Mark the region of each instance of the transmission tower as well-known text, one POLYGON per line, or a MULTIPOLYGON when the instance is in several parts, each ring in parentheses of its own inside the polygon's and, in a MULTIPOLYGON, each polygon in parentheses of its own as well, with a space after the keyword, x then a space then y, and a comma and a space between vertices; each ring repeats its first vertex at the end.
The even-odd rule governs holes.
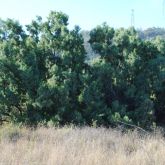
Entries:
POLYGON ((132 9, 131 12, 131 27, 134 27, 135 25, 135 20, 134 9, 132 9))
POLYGON ((163 15, 164 18, 165 16, 165 0, 163 0, 163 4, 162 8, 163 10, 162 9, 163 15))

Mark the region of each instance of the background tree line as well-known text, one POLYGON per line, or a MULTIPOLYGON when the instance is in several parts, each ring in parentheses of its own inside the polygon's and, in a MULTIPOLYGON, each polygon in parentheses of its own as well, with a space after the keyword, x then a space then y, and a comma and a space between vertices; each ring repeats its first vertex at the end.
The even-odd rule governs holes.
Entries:
POLYGON ((140 38, 138 33, 134 28, 124 29, 115 29, 105 24, 98 26, 90 31, 88 40, 91 51, 99 55, 98 58, 94 58, 93 60, 87 61, 87 55, 83 35, 78 26, 71 30, 68 27, 68 16, 61 12, 54 12, 52 11, 45 22, 39 16, 24 28, 16 21, 10 19, 4 20, 0 20, 0 119, 1 123, 6 122, 22 123, 27 124, 50 123, 54 125, 74 124, 81 125, 96 125, 113 126, 117 124, 121 121, 131 123, 143 127, 149 128, 153 123, 164 124, 165 120, 165 40, 158 38, 147 41, 140 38))
MULTIPOLYGON (((135 30, 137 31, 137 35, 138 35, 140 39, 145 40, 150 40, 148 41, 155 40, 157 38, 161 39, 165 39, 165 29, 163 28, 155 27, 151 27, 153 28, 148 28, 144 30, 140 29, 135 30)), ((91 61, 95 58, 96 58, 100 55, 98 54, 96 54, 92 49, 89 43, 88 42, 90 38, 90 31, 84 30, 80 33, 82 33, 84 39, 84 43, 85 49, 87 53, 87 57, 86 60, 90 62, 91 61)))

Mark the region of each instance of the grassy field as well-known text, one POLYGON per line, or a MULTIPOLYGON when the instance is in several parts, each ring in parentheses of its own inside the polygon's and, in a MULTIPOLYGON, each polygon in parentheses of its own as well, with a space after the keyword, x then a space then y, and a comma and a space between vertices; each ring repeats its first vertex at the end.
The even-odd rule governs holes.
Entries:
POLYGON ((8 125, 10 126, 4 126, 0 128, 0 165, 165 165, 165 140, 159 132, 153 135, 141 135, 135 131, 133 132, 124 134, 120 130, 100 128, 91 128, 87 127, 83 128, 74 128, 70 127, 58 128, 39 128, 32 130, 25 128, 21 128, 15 127, 8 125))

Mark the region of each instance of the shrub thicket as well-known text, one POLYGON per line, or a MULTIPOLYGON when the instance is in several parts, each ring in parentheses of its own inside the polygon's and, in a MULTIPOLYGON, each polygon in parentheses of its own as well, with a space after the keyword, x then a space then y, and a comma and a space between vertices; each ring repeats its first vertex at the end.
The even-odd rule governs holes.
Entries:
POLYGON ((70 123, 81 125, 98 125, 111 126, 121 121, 130 123, 145 127, 151 126, 154 122, 163 124, 165 117, 165 41, 158 38, 151 41, 144 41, 139 38, 134 28, 126 29, 121 28, 116 30, 104 24, 91 30, 89 42, 94 52, 101 56, 90 63, 86 63, 86 53, 84 47, 84 41, 79 27, 77 26, 72 30, 68 29, 68 16, 60 12, 51 12, 45 22, 39 17, 32 21, 31 24, 27 25, 25 30, 18 22, 10 19, 5 20, 0 20, 0 120, 2 124, 4 121, 29 124, 46 123, 57 125, 72 124, 70 123))

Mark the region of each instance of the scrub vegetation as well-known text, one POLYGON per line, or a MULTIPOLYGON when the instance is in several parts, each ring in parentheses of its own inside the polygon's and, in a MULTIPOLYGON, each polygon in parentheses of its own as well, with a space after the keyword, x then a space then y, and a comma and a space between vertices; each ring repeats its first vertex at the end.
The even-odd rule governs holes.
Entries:
POLYGON ((0 121, 2 124, 7 122, 33 126, 38 124, 60 126, 68 124, 80 125, 113 127, 122 122, 129 124, 133 124, 148 129, 157 125, 164 125, 165 119, 165 41, 159 37, 152 40, 147 40, 141 39, 136 31, 133 27, 128 29, 114 29, 105 23, 91 30, 89 34, 88 43, 92 51, 98 55, 98 58, 94 58, 87 62, 84 40, 80 28, 77 26, 72 30, 68 28, 68 16, 61 12, 56 12, 52 11, 44 22, 39 16, 30 24, 23 28, 17 21, 10 19, 4 20, 0 20, 0 121))

